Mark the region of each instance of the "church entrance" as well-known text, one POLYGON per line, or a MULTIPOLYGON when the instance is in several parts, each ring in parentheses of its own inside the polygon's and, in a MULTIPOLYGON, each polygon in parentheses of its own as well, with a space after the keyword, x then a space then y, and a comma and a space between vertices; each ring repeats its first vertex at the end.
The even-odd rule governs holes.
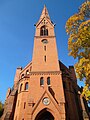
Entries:
POLYGON ((36 116, 35 120, 54 120, 54 118, 52 114, 45 109, 43 110, 36 116))

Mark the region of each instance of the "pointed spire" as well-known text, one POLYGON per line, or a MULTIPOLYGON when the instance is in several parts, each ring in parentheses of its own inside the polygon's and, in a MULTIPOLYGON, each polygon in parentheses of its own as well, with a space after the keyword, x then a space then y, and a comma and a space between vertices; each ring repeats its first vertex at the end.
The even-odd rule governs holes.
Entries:
POLYGON ((43 19, 44 18, 48 19, 49 22, 54 26, 53 22, 52 22, 48 13, 48 11, 46 7, 46 6, 45 4, 41 14, 39 21, 35 24, 35 26, 39 25, 39 24, 43 19))
POLYGON ((44 9, 43 7, 42 13, 40 17, 41 20, 43 18, 46 17, 50 19, 47 8, 46 9, 46 5, 44 5, 44 9))

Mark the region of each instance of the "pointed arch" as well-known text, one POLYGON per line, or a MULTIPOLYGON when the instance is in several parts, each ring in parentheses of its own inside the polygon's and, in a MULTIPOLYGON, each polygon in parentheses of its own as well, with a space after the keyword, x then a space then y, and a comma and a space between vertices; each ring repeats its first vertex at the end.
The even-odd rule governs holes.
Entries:
POLYGON ((40 36, 48 36, 48 29, 46 25, 45 25, 41 27, 40 30, 40 36))
POLYGON ((45 108, 39 112, 36 116, 35 120, 47 120, 45 119, 50 120, 54 120, 54 118, 53 114, 50 112, 51 111, 46 108, 45 108))
POLYGON ((27 83, 26 81, 24 90, 28 90, 28 81, 27 83))

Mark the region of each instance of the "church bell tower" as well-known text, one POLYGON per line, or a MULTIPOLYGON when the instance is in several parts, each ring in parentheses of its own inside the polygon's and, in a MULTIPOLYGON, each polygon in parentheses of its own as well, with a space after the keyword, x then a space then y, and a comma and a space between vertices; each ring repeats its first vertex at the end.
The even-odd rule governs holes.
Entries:
POLYGON ((54 31, 54 25, 50 19, 46 6, 44 6, 42 13, 39 20, 36 25, 36 31, 34 39, 34 43, 33 58, 32 60, 33 64, 32 71, 59 71, 60 69, 59 70, 58 57, 56 43, 56 39, 54 31))
POLYGON ((36 30, 34 38, 34 43, 33 56, 32 60, 25 68, 21 70, 20 75, 19 86, 18 90, 18 94, 15 112, 14 119, 15 120, 65 120, 65 103, 64 92, 63 88, 62 81, 61 73, 59 64, 57 50, 55 33, 54 32, 54 25, 51 20, 48 13, 46 6, 44 6, 44 7, 39 20, 36 24, 36 30))

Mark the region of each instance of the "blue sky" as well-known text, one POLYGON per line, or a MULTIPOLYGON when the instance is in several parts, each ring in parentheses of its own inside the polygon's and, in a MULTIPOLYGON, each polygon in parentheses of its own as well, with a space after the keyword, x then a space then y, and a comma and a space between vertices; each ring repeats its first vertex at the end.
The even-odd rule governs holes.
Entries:
MULTIPOLYGON (((69 17, 78 11, 78 7, 86 0, 0 0, 0 99, 3 103, 4 102, 6 94, 8 88, 13 86, 14 81, 14 77, 15 73, 17 67, 21 66, 23 67, 29 63, 32 59, 33 46, 34 40, 35 27, 34 25, 38 20, 41 14, 41 12, 44 6, 45 3, 47 8, 48 9, 51 20, 56 24, 55 30, 57 43, 58 52, 58 56, 59 58, 66 66, 73 65, 75 64, 76 60, 75 60, 70 56, 68 56, 68 44, 67 46, 68 37, 65 31, 65 24, 69 17)), ((80 87, 82 83, 83 82, 79 82, 80 87)))

